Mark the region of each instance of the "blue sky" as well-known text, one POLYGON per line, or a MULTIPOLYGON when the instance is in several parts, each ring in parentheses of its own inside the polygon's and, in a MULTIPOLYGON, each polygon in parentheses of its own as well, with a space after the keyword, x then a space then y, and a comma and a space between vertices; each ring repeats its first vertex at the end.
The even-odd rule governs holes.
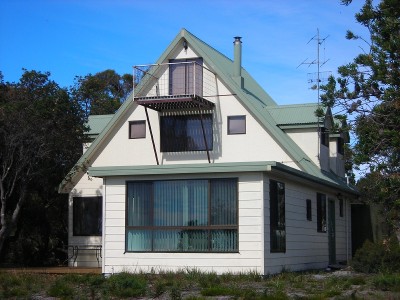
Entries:
POLYGON ((51 78, 64 87, 72 85, 75 77, 110 69, 116 70, 119 74, 132 73, 132 65, 154 63, 183 27, 227 56, 233 58, 233 36, 242 36, 243 55, 242 65, 279 104, 317 102, 316 92, 309 89, 308 74, 316 72, 316 65, 297 67, 304 61, 310 62, 317 58, 317 42, 309 40, 315 36, 319 27, 321 38, 328 37, 320 50, 321 61, 329 60, 320 70, 336 72, 337 67, 351 61, 364 45, 357 41, 349 41, 344 38, 348 29, 367 37, 365 29, 355 22, 354 15, 359 10, 364 1, 356 0, 348 7, 341 5, 339 0, 287 0, 275 1, 239 0, 187 1, 89 0, 1 0, 0 5, 0 68, 7 82, 19 81, 23 69, 52 72, 51 78))

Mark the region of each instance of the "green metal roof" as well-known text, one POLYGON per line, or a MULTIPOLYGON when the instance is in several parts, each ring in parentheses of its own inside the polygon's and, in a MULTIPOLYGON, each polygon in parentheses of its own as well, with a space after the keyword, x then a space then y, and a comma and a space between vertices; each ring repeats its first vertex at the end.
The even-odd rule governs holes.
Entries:
MULTIPOLYGON (((232 76, 233 72, 233 61, 196 37, 185 29, 182 29, 157 61, 158 64, 168 61, 170 53, 177 47, 181 45, 183 40, 187 41, 189 45, 199 57, 202 57, 205 64, 212 69, 218 77, 235 96, 241 104, 260 122, 264 128, 298 165, 302 171, 316 177, 322 176, 319 168, 307 155, 282 129, 277 126, 279 111, 270 108, 278 107, 275 102, 242 67, 242 76, 244 79, 244 86, 240 86, 232 76)), ((77 165, 91 165, 91 159, 96 150, 101 143, 110 133, 118 121, 129 111, 131 111, 130 106, 138 104, 133 101, 133 94, 130 94, 126 100, 78 162, 77 165)), ((65 179, 60 186, 60 191, 66 192, 71 187, 65 179)), ((71 179, 74 183, 74 178, 78 179, 80 175, 74 173, 74 169, 65 177, 71 179)), ((304 108, 305 111, 310 108, 304 108)))
POLYGON ((267 107, 265 108, 271 115, 277 124, 278 126, 283 125, 292 125, 309 124, 313 124, 317 125, 321 120, 314 114, 318 107, 318 103, 309 103, 307 104, 283 105, 271 107, 267 107))
POLYGON ((96 136, 100 134, 115 114, 110 114, 108 115, 89 115, 87 124, 90 130, 86 133, 91 136, 96 136))

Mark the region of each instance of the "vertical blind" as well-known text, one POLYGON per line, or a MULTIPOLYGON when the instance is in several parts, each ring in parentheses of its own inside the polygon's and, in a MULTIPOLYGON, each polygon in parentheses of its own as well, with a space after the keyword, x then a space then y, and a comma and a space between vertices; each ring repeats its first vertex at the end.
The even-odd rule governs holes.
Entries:
POLYGON ((238 250, 237 229, 238 224, 237 217, 237 179, 213 179, 209 180, 177 180, 163 181, 127 182, 127 216, 126 243, 127 251, 192 252, 234 252, 238 250))

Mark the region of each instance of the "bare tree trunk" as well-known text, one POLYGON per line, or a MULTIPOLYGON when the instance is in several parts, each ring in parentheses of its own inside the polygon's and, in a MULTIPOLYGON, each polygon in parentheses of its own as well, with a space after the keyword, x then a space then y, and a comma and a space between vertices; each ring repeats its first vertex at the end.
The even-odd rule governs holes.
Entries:
POLYGON ((7 221, 6 214, 6 199, 4 195, 5 194, 2 183, 0 183, 1 208, 0 221, 1 226, 0 233, 0 254, 2 252, 5 240, 9 235, 12 229, 16 226, 20 213, 22 205, 25 200, 25 194, 26 196, 25 188, 21 187, 18 201, 10 219, 7 221))

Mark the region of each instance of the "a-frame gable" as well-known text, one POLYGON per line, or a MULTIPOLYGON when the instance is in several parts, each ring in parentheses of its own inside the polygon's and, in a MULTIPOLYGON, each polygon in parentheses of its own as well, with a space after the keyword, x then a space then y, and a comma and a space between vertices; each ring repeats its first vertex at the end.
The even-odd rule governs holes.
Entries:
MULTIPOLYGON (((166 62, 173 50, 185 40, 199 57, 203 58, 204 62, 218 77, 225 86, 235 95, 238 100, 263 127, 270 135, 294 161, 302 171, 314 176, 321 176, 321 172, 301 148, 285 133, 279 128, 268 110, 264 109, 269 106, 276 106, 276 104, 272 99, 242 67, 243 86, 241 86, 233 79, 233 62, 228 58, 196 37, 183 28, 163 53, 157 61, 157 64, 166 62)), ((135 105, 133 92, 131 93, 111 120, 80 159, 74 168, 67 176, 60 186, 60 191, 67 192, 73 185, 79 177, 78 175, 83 171, 81 167, 90 166, 92 162, 91 159, 101 144, 124 115, 131 105, 135 105)))

